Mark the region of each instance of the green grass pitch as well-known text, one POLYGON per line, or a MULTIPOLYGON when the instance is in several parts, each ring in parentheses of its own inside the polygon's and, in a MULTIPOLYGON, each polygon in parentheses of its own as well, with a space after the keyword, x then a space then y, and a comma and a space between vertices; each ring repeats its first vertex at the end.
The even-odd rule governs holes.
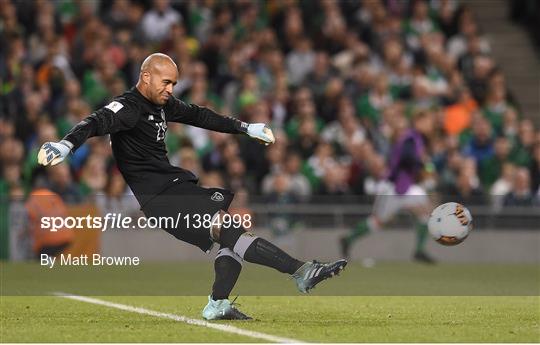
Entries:
MULTIPOLYGON (((384 263, 369 269, 353 264, 339 277, 323 283, 311 295, 302 296, 295 292, 293 284, 282 275, 265 268, 247 265, 233 294, 240 294, 241 310, 257 319, 249 322, 219 322, 248 330, 310 342, 540 342, 539 265, 458 265, 446 264, 427 266, 405 263, 384 263)), ((258 342, 262 340, 180 322, 52 296, 51 292, 60 291, 96 297, 107 301, 199 319, 213 275, 211 263, 176 263, 143 265, 134 272, 124 269, 116 269, 48 271, 36 265, 1 263, 0 342, 258 342)))

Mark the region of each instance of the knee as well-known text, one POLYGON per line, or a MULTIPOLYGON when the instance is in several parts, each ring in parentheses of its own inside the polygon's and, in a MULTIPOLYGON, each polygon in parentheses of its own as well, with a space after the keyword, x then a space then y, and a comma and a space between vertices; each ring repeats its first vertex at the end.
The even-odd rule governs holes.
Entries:
POLYGON ((236 226, 230 222, 226 223, 222 222, 225 215, 230 216, 227 212, 221 210, 216 213, 212 219, 212 222, 210 230, 210 235, 212 240, 226 247, 232 248, 240 236, 248 232, 241 226, 236 226))
POLYGON ((228 213, 222 210, 219 210, 213 217, 211 222, 210 235, 213 241, 220 243, 222 223, 218 220, 223 218, 223 216, 228 213))
POLYGON ((236 226, 230 222, 228 223, 223 223, 219 230, 219 239, 217 242, 224 246, 228 248, 233 249, 238 240, 241 236, 246 234, 251 236, 254 235, 250 232, 248 232, 241 226, 236 226))

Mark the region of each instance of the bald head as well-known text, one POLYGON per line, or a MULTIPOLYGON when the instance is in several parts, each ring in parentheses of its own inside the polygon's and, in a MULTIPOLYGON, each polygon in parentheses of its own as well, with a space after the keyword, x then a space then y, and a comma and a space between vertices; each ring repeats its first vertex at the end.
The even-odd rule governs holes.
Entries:
POLYGON ((174 62, 168 55, 160 53, 155 53, 150 55, 143 61, 140 72, 149 71, 156 69, 160 69, 164 67, 171 67, 177 70, 177 66, 174 62))
POLYGON ((137 85, 138 91, 153 103, 157 105, 164 105, 172 94, 172 87, 176 84, 178 76, 178 70, 177 66, 169 56, 161 53, 155 53, 148 56, 143 62, 141 66, 139 78, 137 85))

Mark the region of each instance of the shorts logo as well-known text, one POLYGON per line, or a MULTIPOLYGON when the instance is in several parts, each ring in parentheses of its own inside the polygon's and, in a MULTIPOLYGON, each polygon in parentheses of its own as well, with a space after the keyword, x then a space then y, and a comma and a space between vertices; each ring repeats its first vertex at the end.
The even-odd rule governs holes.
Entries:
POLYGON ((219 193, 220 192, 216 192, 211 196, 211 200, 218 202, 220 202, 224 200, 224 198, 223 194, 219 193))

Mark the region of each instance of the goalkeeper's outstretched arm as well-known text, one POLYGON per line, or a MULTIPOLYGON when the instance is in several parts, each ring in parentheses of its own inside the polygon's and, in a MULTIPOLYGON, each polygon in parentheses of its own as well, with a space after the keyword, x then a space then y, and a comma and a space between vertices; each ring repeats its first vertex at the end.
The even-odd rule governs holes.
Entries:
POLYGON ((106 106, 97 110, 90 115, 71 129, 65 137, 60 142, 47 142, 42 145, 38 154, 38 163, 45 166, 50 165, 52 166, 60 163, 68 156, 70 152, 77 150, 88 138, 96 136, 106 135, 133 128, 137 123, 139 119, 139 115, 135 105, 131 102, 125 99, 117 99, 106 106))
POLYGON ((184 123, 198 127, 220 132, 229 133, 243 133, 267 145, 274 143, 275 139, 271 129, 265 123, 260 123, 250 124, 228 116, 223 116, 214 112, 210 109, 193 104, 187 104, 175 97, 173 97, 167 108, 170 115, 167 116, 167 121, 184 123))

